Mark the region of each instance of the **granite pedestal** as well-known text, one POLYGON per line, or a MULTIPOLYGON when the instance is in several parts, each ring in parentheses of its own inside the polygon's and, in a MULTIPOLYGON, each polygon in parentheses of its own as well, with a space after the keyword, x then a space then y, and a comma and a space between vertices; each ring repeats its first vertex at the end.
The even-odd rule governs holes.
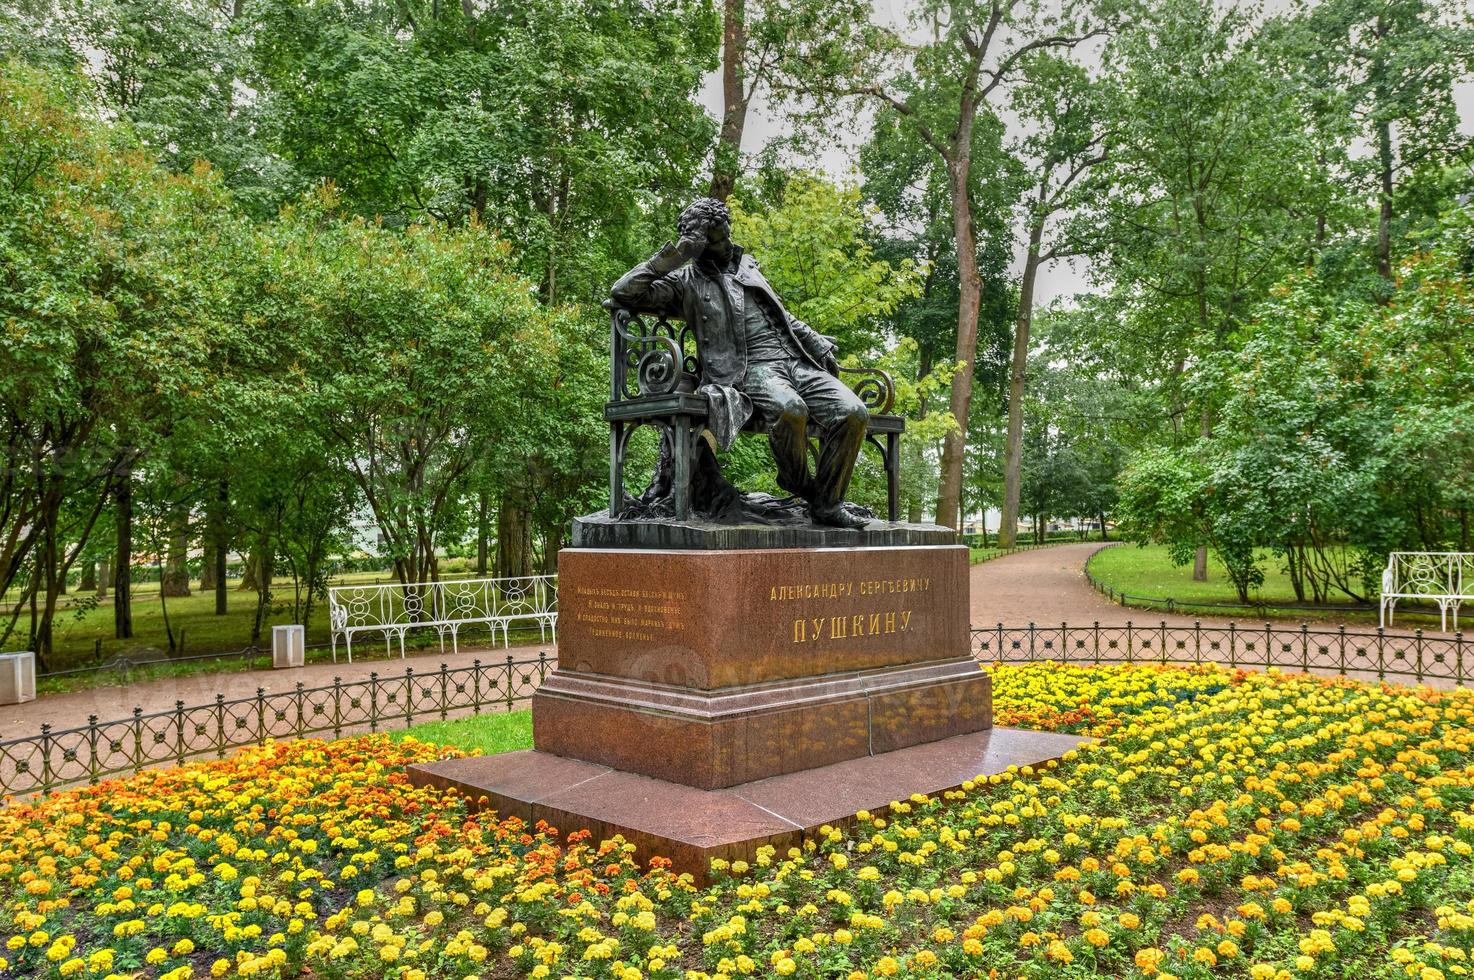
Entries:
POLYGON ((882 813, 890 803, 918 793, 933 795, 956 788, 976 776, 996 774, 1012 766, 1037 765, 1077 748, 1084 740, 1072 736, 996 727, 981 731, 716 790, 705 790, 532 750, 476 758, 448 760, 409 767, 411 783, 458 791, 477 808, 486 808, 533 823, 544 820, 564 834, 580 829, 590 830, 598 841, 619 834, 634 845, 641 861, 654 856, 669 858, 678 872, 688 872, 704 885, 713 858, 751 860, 759 846, 771 845, 783 852, 825 825, 844 826, 859 809, 882 813))
POLYGON ((967 548, 939 541, 934 529, 896 530, 909 543, 884 546, 731 548, 732 537, 697 526, 679 547, 569 547, 559 555, 559 665, 533 696, 534 751, 411 767, 411 781, 455 789, 505 814, 602 835, 621 834, 648 855, 672 858, 678 869, 704 876, 711 857, 749 857, 762 844, 786 845, 815 828, 908 796, 950 789, 978 775, 1053 759, 1079 744, 1075 738, 992 728, 991 680, 970 654, 967 548))

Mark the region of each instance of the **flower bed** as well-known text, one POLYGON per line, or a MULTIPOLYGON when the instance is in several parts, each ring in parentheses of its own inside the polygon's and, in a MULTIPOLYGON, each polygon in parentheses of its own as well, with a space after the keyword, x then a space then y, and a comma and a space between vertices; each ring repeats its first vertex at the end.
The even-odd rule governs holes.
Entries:
POLYGON ((1220 670, 1036 665, 994 668, 997 721, 1091 733, 1102 740, 1052 768, 992 776, 941 799, 914 799, 825 832, 803 849, 719 868, 717 883, 701 891, 661 868, 642 874, 623 847, 467 814, 463 801, 408 786, 401 767, 450 750, 380 737, 278 744, 0 810, 0 977, 58 977, 497 977, 882 976, 1415 977, 1467 975, 1474 938, 1474 695, 1220 670))

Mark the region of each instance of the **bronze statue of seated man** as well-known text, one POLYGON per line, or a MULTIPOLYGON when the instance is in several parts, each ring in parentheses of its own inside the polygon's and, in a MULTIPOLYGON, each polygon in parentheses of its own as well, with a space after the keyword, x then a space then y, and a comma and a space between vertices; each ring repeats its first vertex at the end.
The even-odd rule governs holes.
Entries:
POLYGON ((805 500, 812 520, 836 527, 861 528, 866 520, 844 508, 844 499, 866 431, 868 412, 860 398, 838 379, 837 344, 788 313, 752 258, 730 239, 730 212, 721 201, 705 197, 688 206, 678 221, 678 239, 623 276, 610 290, 614 301, 627 307, 658 310, 682 318, 695 330, 702 357, 702 390, 716 389, 723 395, 711 400, 727 409, 711 413, 707 425, 727 449, 749 419, 768 433, 781 488, 805 500), (811 423, 818 429, 820 445, 816 471, 808 471, 808 428, 811 423))

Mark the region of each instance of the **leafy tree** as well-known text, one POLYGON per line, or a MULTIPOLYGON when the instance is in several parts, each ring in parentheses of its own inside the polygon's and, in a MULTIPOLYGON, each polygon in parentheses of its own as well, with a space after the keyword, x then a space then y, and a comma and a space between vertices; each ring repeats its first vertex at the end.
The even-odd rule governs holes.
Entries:
POLYGON ((761 261, 763 272, 793 314, 822 333, 837 338, 842 353, 874 356, 885 343, 879 331, 883 321, 903 300, 916 295, 923 270, 910 258, 893 264, 877 257, 868 237, 876 216, 864 209, 858 188, 837 186, 813 175, 798 174, 788 181, 779 203, 764 210, 748 211, 739 199, 732 202, 734 239, 761 261))
MULTIPOLYGON (((1267 70, 1241 13, 1219 13, 1208 0, 1167 0, 1150 8, 1143 20, 1111 41, 1107 55, 1121 66, 1112 117, 1115 137, 1108 174, 1114 186, 1102 216, 1110 231, 1098 273, 1133 308, 1125 317, 1134 343, 1144 344, 1162 364, 1156 382, 1169 403, 1174 437, 1208 439, 1214 430, 1216 390, 1195 384, 1196 404, 1187 402, 1187 386, 1205 354, 1227 348, 1255 303, 1285 270, 1314 232, 1296 205, 1302 188, 1315 179, 1313 148, 1292 112, 1293 88, 1267 70)), ((1206 550, 1198 551, 1194 578, 1206 578, 1206 550)))
POLYGON ((312 408, 312 423, 327 435, 328 446, 352 476, 374 516, 402 582, 419 584, 437 577, 436 551, 443 537, 460 537, 466 478, 475 463, 511 441, 506 436, 524 420, 503 410, 528 389, 534 366, 551 342, 550 319, 533 298, 531 284, 514 270, 509 248, 476 221, 456 229, 440 224, 412 226, 402 233, 362 219, 338 220, 336 196, 327 190, 295 204, 270 231, 258 306, 249 315, 264 329, 296 338, 297 384, 312 408))
POLYGON ((999 544, 1005 548, 1014 546, 1019 511, 1026 370, 1038 272, 1041 266, 1057 259, 1080 254, 1086 246, 1078 223, 1050 223, 1061 213, 1069 215, 1105 190, 1094 172, 1106 158, 1107 133, 1099 82, 1092 82, 1084 66, 1048 53, 1040 53, 1024 61, 1022 82, 1013 91, 1013 109, 1027 125, 1016 154, 1029 162, 1032 185, 1022 200, 1026 243, 1018 290, 1018 309, 1013 335, 1008 394, 1008 421, 1004 460, 1004 486, 999 544))
POLYGON ((473 217, 517 247, 516 261, 539 285, 545 302, 602 300, 610 282, 650 248, 652 216, 668 217, 674 197, 686 194, 711 142, 713 124, 693 98, 704 71, 714 63, 717 25, 709 4, 684 1, 653 6, 633 0, 588 4, 552 0, 476 6, 417 1, 303 5, 294 0, 263 0, 256 6, 255 57, 267 85, 266 104, 282 155, 311 180, 331 179, 343 196, 343 206, 365 216, 382 215, 399 224, 426 217, 459 224, 473 217))
MULTIPOLYGON (((917 43, 878 23, 868 1, 838 4, 816 2, 803 7, 803 31, 795 30, 789 54, 777 71, 784 85, 811 98, 817 119, 827 119, 841 100, 863 99, 905 132, 908 140, 928 148, 945 170, 960 286, 955 360, 973 366, 977 361, 982 282, 977 259, 980 228, 973 195, 979 179, 973 165, 979 145, 998 124, 999 100, 1027 58, 1036 52, 1069 48, 1097 32, 1083 23, 1072 4, 1062 11, 1020 2, 957 3, 926 0, 909 11, 912 29, 924 39, 917 43)), ((944 444, 937 512, 939 524, 958 526, 966 435, 960 426, 949 434, 944 444)), ((951 415, 957 419, 968 419, 973 390, 971 373, 963 372, 951 386, 951 415)))
POLYGON ((217 182, 207 170, 171 177, 157 168, 150 157, 82 117, 69 101, 68 88, 46 73, 11 63, 0 78, 0 249, 7 272, 0 280, 0 322, 6 323, 0 389, 8 457, 0 513, 0 593, 10 587, 25 560, 34 562, 30 588, 45 599, 32 624, 34 649, 43 660, 51 651, 51 626, 61 588, 109 498, 140 456, 159 418, 184 413, 212 386, 204 367, 225 326, 214 316, 229 279, 222 276, 237 228, 217 182))
POLYGON ((1465 4, 1414 0, 1325 0, 1302 15, 1310 36, 1321 51, 1328 90, 1339 95, 1340 106, 1353 124, 1355 133, 1373 149, 1370 156, 1349 155, 1349 174, 1378 204, 1374 251, 1377 273, 1390 282, 1394 263, 1392 240, 1402 184, 1419 168, 1441 166, 1460 158, 1470 147, 1470 138, 1460 132, 1454 87, 1474 66, 1474 33, 1465 4))

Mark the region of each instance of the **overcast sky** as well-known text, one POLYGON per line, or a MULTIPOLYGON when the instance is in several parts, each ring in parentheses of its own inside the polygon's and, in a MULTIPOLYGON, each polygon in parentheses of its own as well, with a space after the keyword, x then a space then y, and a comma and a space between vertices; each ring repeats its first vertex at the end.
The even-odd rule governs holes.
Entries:
MULTIPOLYGON (((864 119, 837 120, 833 143, 806 163, 838 179, 853 175, 857 147, 866 124, 864 119)), ((1037 299, 1043 305, 1058 297, 1068 297, 1087 288, 1085 268, 1081 262, 1058 261, 1040 269, 1037 299)), ((742 146, 745 153, 757 152, 775 137, 783 134, 784 122, 760 94, 749 109, 742 146)), ((1463 133, 1474 135, 1474 80, 1467 80, 1455 88, 1463 133)), ((718 121, 723 113, 719 70, 708 75, 702 93, 703 103, 718 121)), ((905 26, 906 0, 875 0, 874 7, 887 23, 900 28, 905 26)), ((1264 6, 1269 14, 1289 6, 1285 0, 1269 0, 1264 6)), ((1099 50, 1086 53, 1087 61, 1099 50)))

